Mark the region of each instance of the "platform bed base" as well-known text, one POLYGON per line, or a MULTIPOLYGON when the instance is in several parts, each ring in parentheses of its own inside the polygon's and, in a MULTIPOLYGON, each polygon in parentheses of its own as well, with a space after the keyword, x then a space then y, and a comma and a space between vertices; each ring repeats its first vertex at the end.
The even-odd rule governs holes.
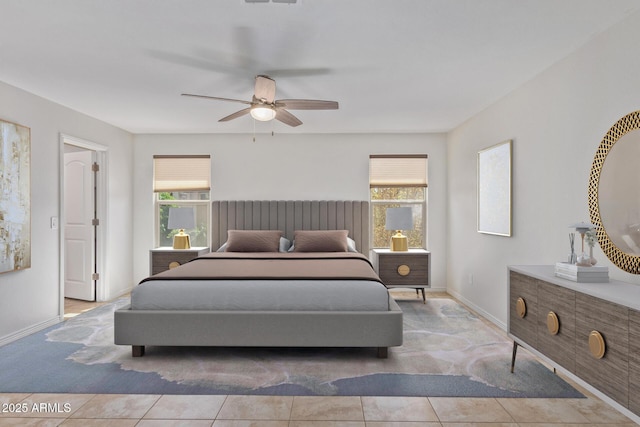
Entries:
POLYGON ((388 356, 388 348, 402 345, 403 334, 402 311, 393 298, 389 297, 390 310, 382 312, 364 311, 291 311, 287 312, 265 311, 202 311, 168 310, 133 310, 128 306, 116 311, 114 317, 114 344, 132 346, 132 357, 140 357, 144 355, 145 346, 197 346, 230 347, 364 347, 377 348, 378 357, 384 358, 388 356))

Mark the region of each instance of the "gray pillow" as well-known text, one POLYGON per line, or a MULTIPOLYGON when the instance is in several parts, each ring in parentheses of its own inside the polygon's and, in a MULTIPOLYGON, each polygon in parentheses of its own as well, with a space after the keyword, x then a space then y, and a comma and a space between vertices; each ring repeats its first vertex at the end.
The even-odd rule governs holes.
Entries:
POLYGON ((278 252, 280 248, 280 240, 282 232, 278 230, 228 230, 228 238, 226 244, 225 252, 278 252))
POLYGON ((294 252, 347 252, 348 248, 347 241, 348 230, 299 230, 294 232, 294 252))

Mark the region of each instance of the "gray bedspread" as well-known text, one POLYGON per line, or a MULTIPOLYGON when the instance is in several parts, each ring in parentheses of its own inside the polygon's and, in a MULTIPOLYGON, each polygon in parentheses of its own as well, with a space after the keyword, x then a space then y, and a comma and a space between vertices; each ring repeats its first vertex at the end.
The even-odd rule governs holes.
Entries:
POLYGON ((145 279, 132 291, 131 304, 133 310, 214 310, 351 311, 389 311, 388 291, 375 273, 367 258, 358 253, 224 253, 208 254, 179 267, 145 279))

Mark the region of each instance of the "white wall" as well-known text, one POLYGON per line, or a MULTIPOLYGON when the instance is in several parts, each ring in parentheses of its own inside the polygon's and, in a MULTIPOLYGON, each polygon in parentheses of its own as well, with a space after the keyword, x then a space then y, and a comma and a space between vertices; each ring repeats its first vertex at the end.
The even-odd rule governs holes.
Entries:
POLYGON ((106 291, 107 299, 116 296, 120 289, 128 289, 131 285, 132 271, 131 267, 132 165, 132 136, 126 132, 16 88, 0 82, 0 118, 31 128, 31 268, 22 271, 0 274, 0 344, 59 320, 61 315, 60 306, 59 265, 60 249, 59 230, 50 229, 50 217, 60 215, 60 195, 59 134, 63 133, 101 144, 108 147, 110 179, 108 187, 109 209, 107 221, 112 235, 107 251, 109 274, 112 286, 106 291))
MULTIPOLYGON (((591 164, 598 145, 610 127, 625 114, 640 109, 640 58, 636 41, 640 38, 640 13, 596 37, 583 47, 492 106, 452 131, 448 136, 448 232, 447 273, 449 291, 499 324, 506 325, 507 313, 507 266, 514 264, 550 264, 565 260, 569 251, 568 235, 570 223, 589 220, 587 192, 591 164), (507 139, 513 139, 513 235, 509 238, 476 233, 476 159, 477 151, 507 139)), ((600 264, 610 266, 610 276, 617 279, 640 284, 640 276, 627 274, 611 264, 597 247, 594 253, 600 264)), ((638 183, 629 183, 629 190, 637 193, 638 183)))
POLYGON ((152 168, 152 155, 157 154, 210 154, 212 158, 212 200, 260 200, 273 199, 334 200, 369 200, 368 175, 369 154, 410 153, 425 153, 429 155, 428 226, 428 249, 432 251, 432 282, 434 288, 446 289, 445 253, 446 249, 446 146, 444 134, 348 134, 258 135, 253 143, 251 135, 217 134, 213 135, 137 135, 134 139, 134 154, 136 165, 134 176, 135 199, 134 214, 134 276, 138 281, 149 274, 149 250, 153 248, 153 223, 152 168))

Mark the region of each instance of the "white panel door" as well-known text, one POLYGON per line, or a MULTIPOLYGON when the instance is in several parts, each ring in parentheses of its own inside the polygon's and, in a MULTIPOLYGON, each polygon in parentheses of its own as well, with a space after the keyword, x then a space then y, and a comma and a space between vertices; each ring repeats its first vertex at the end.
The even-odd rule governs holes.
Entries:
POLYGON ((94 163, 95 153, 89 150, 65 153, 64 190, 64 263, 65 297, 90 301, 95 301, 95 284, 92 276, 94 272, 95 256, 94 227, 92 221, 94 217, 94 174, 92 170, 92 164, 94 163))

